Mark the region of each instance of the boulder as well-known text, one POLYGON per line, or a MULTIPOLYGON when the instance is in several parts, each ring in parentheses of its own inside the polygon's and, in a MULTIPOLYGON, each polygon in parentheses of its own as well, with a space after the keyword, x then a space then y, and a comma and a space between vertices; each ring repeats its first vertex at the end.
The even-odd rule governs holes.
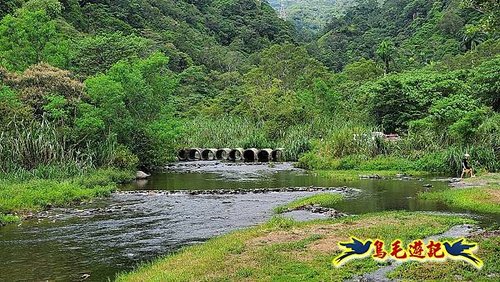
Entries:
POLYGON ((136 174, 136 179, 146 179, 150 177, 151 175, 146 173, 142 171, 137 171, 136 174))

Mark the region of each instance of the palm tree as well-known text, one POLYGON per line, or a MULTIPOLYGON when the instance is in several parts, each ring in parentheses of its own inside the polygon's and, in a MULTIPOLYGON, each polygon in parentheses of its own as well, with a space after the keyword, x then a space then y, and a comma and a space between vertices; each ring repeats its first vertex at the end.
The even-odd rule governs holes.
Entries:
POLYGON ((395 49, 393 42, 389 40, 385 40, 381 42, 376 51, 376 53, 384 63, 384 72, 386 75, 389 71, 389 66, 391 60, 392 62, 395 49))
POLYGON ((469 25, 466 25, 464 34, 462 39, 462 43, 468 51, 469 50, 473 50, 481 43, 486 39, 486 34, 478 27, 477 26, 468 24, 469 25))

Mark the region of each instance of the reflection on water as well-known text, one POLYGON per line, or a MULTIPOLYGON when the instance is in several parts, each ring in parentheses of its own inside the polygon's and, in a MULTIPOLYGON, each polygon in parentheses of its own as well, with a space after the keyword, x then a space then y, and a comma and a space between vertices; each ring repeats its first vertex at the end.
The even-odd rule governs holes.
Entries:
MULTIPOLYGON (((197 243, 232 230, 261 223, 272 216, 272 208, 283 203, 311 194, 310 192, 283 192, 258 194, 222 195, 150 194, 116 194, 110 198, 72 209, 60 209, 52 210, 48 219, 25 221, 20 226, 12 225, 0 228, 0 281, 33 280, 78 280, 83 274, 90 274, 89 280, 100 281, 112 278, 118 272, 132 269, 137 263, 147 261, 175 250, 184 245, 197 243)), ((447 207, 428 202, 418 201, 415 197, 417 193, 425 190, 423 181, 377 180, 358 180, 350 182, 338 182, 294 171, 271 170, 264 173, 254 171, 242 181, 235 177, 229 179, 219 173, 167 173, 154 175, 150 180, 138 182, 124 186, 123 190, 134 190, 225 189, 242 189, 317 186, 322 187, 346 186, 358 188, 362 191, 350 197, 338 205, 338 210, 348 213, 362 213, 385 210, 422 210, 447 211, 447 207)), ((445 189, 445 183, 433 182, 433 189, 445 189)))
POLYGON ((107 277, 111 278, 119 271, 129 270, 139 262, 149 260, 177 249, 181 246, 201 242, 212 237, 226 233, 232 230, 261 223, 271 216, 272 208, 281 203, 312 194, 307 192, 287 192, 279 193, 232 195, 150 195, 152 196, 117 194, 107 201, 98 203, 97 206, 112 203, 113 213, 105 209, 87 216, 76 216, 81 214, 70 210, 56 210, 49 219, 41 222, 26 222, 19 226, 9 226, 0 229, 0 249, 2 250, 0 266, 0 281, 12 281, 13 277, 23 280, 74 280, 86 273, 91 274, 90 280, 101 281, 107 277))
POLYGON ((366 180, 342 181, 324 178, 298 171, 278 171, 269 173, 263 170, 262 174, 256 174, 251 182, 247 179, 243 181, 238 179, 229 180, 220 174, 212 173, 166 173, 154 175, 150 180, 132 183, 124 186, 123 190, 199 190, 230 189, 250 189, 292 187, 307 187, 311 186, 322 187, 339 187, 346 186, 361 189, 363 193, 357 194, 353 198, 349 198, 338 206, 340 210, 354 214, 388 210, 418 210, 447 211, 448 207, 431 202, 417 201, 416 194, 429 190, 441 190, 447 187, 446 182, 409 180, 366 180), (422 187, 428 183, 432 183, 432 188, 422 187))

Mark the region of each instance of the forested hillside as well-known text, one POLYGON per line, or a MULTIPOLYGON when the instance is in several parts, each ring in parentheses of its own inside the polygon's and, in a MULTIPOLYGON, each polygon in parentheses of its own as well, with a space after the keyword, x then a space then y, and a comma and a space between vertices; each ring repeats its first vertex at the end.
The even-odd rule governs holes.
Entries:
POLYGON ((269 0, 269 4, 277 11, 279 12, 281 17, 294 23, 302 39, 308 39, 323 31, 324 26, 330 21, 332 17, 340 15, 348 8, 352 6, 355 2, 354 0, 269 0))
POLYGON ((454 0, 436 1, 388 0, 379 5, 377 0, 362 0, 354 7, 348 10, 345 15, 332 18, 327 25, 325 33, 319 40, 310 46, 311 52, 327 66, 337 71, 341 70, 347 64, 363 58, 376 59, 379 48, 384 41, 384 49, 390 50, 391 63, 386 66, 396 71, 420 67, 441 61, 475 48, 478 44, 485 41, 489 38, 496 38, 498 31, 493 29, 494 23, 489 23, 491 28, 486 27, 484 21, 489 21, 492 14, 487 15, 479 9, 466 5, 462 2, 454 0))
POLYGON ((498 28, 498 3, 494 1, 466 1, 388 0, 381 3, 374 0, 359 0, 342 14, 331 15, 323 33, 306 43, 299 39, 293 23, 282 20, 267 2, 255 0, 98 0, 88 1, 66 0, 7 0, 0 3, 0 141, 0 170, 4 173, 14 172, 45 177, 54 168, 62 167, 69 174, 93 168, 110 166, 122 168, 153 167, 174 159, 176 149, 183 147, 284 147, 289 160, 299 160, 302 166, 313 168, 355 169, 360 168, 409 170, 414 169, 454 174, 459 168, 462 154, 469 151, 482 169, 498 170, 500 163, 500 88, 499 81, 500 66, 498 28), (403 138, 398 143, 371 137, 374 131, 399 134, 403 138))
POLYGON ((161 156, 148 155, 161 151, 156 146, 173 146, 169 132, 176 126, 173 116, 184 116, 190 109, 215 96, 217 84, 231 83, 230 74, 247 71, 251 67, 250 55, 274 44, 294 41, 292 25, 280 20, 270 6, 259 1, 117 1, 38 0, 28 1, 8 0, 1 5, 0 42, 0 61, 3 84, 1 95, 2 122, 1 129, 6 135, 21 122, 48 120, 59 132, 64 133, 66 141, 81 146, 90 141, 87 149, 92 151, 103 138, 116 137, 122 151, 132 150, 143 161, 150 164, 152 159, 162 159, 161 156))

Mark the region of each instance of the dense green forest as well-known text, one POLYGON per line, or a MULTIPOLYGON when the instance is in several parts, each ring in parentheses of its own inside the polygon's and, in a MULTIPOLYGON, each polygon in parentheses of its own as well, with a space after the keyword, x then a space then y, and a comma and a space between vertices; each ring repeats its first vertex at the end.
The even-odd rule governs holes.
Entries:
POLYGON ((346 9, 352 6, 356 2, 353 0, 268 0, 269 4, 279 12, 280 17, 290 21, 295 25, 299 36, 298 40, 306 40, 310 39, 323 30, 327 22, 331 20, 332 17, 342 15, 346 9))
POLYGON ((361 0, 330 16, 325 27, 305 42, 295 23, 282 20, 266 1, 254 0, 5 0, 0 5, 0 171, 5 174, 27 177, 50 177, 52 173, 71 175, 101 167, 134 168, 151 168, 174 159, 176 149, 183 147, 284 147, 288 160, 299 160, 301 166, 316 169, 373 169, 416 170, 455 174, 459 167, 462 153, 470 152, 477 167, 492 171, 500 169, 500 73, 499 6, 497 1, 361 0), (371 133, 379 131, 399 134, 402 138, 397 142, 389 142, 371 133))

